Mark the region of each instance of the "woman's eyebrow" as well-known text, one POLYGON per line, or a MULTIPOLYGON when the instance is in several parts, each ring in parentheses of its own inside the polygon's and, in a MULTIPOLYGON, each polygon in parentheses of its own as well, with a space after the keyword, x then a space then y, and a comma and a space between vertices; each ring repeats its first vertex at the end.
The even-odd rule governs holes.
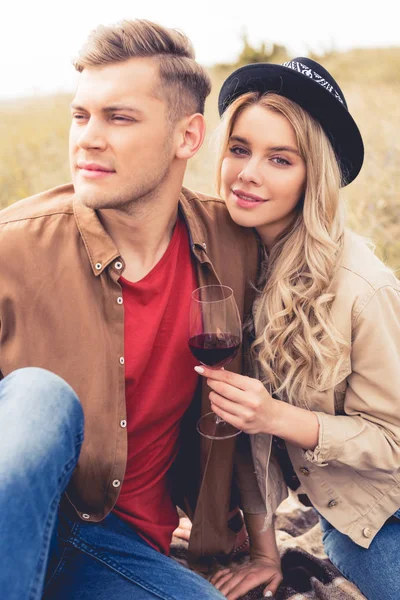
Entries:
MULTIPOLYGON (((285 145, 282 145, 278 146, 267 146, 266 149, 267 151, 278 152, 284 152, 284 151, 293 153, 297 155, 301 155, 300 154, 297 148, 290 146, 285 145)), ((248 145, 250 145, 249 141, 245 138, 241 136, 235 135, 230 136, 230 141, 234 141, 248 145)))
POLYGON ((269 147, 268 149, 275 152, 283 152, 283 151, 295 153, 295 154, 300 155, 299 151, 295 147, 287 146, 271 146, 273 147, 269 147))
POLYGON ((235 135, 231 135, 229 139, 231 141, 236 141, 240 143, 249 144, 248 140, 247 139, 240 136, 235 135))

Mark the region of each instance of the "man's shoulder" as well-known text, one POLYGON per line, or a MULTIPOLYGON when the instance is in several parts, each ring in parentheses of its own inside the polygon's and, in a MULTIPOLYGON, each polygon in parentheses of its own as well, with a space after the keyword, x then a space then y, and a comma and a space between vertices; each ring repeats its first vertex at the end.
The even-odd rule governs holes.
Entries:
POLYGON ((182 188, 181 205, 189 221, 189 226, 194 221, 204 229, 208 233, 212 232, 215 235, 221 236, 225 232, 233 233, 240 239, 250 239, 255 241, 255 234, 253 228, 245 228, 238 225, 232 220, 228 211, 224 200, 217 197, 199 192, 190 190, 186 188, 182 188))
POLYGON ((0 226, 2 226, 13 223, 29 222, 31 219, 35 219, 43 217, 51 217, 52 215, 69 214, 73 214, 73 200, 74 190, 72 184, 66 184, 37 194, 16 202, 4 209, 0 211, 0 226))
POLYGON ((200 207, 211 212, 215 211, 222 214, 228 214, 225 202, 223 199, 210 195, 201 192, 190 190, 184 187, 182 189, 182 194, 191 207, 195 209, 200 207))

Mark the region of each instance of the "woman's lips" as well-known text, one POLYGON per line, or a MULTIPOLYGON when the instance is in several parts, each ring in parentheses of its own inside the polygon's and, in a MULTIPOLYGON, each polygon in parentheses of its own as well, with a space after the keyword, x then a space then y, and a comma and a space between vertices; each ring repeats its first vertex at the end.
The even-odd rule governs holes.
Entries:
POLYGON ((236 203, 239 207, 244 208, 254 208, 268 201, 264 199, 252 194, 248 194, 244 192, 237 190, 232 190, 236 203))

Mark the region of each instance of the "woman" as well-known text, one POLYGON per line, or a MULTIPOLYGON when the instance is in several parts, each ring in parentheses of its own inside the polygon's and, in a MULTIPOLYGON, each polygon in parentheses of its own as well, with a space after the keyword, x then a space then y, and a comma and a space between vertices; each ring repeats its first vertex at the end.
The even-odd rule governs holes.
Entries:
MULTIPOLYGON (((320 515, 325 552, 345 577, 354 582, 369 600, 396 600, 400 595, 400 283, 359 237, 345 229, 340 188, 354 180, 363 165, 363 144, 358 128, 348 111, 344 96, 336 82, 320 64, 305 58, 298 58, 283 65, 261 64, 244 66, 228 77, 221 89, 219 101, 225 135, 220 163, 220 192, 235 223, 256 229, 265 252, 258 297, 253 312, 255 337, 252 350, 255 379, 198 366, 196 370, 209 379, 211 405, 216 414, 250 435, 257 478, 269 513, 264 529, 271 529, 271 514, 283 497, 280 491, 282 472, 291 488, 300 486, 320 515)), ((243 570, 222 570, 212 581, 226 595, 249 573, 243 570)), ((271 557, 277 558, 271 541, 271 557)))

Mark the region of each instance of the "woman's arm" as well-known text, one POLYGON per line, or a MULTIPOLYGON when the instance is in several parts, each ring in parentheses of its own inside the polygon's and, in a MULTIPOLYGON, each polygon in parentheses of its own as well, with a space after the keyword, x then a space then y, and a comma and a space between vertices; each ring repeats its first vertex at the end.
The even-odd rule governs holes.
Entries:
POLYGON ((354 322, 351 358, 352 372, 347 378, 348 386, 345 397, 344 406, 345 415, 329 415, 322 412, 315 412, 321 426, 317 449, 305 453, 305 458, 317 464, 324 464, 334 461, 354 467, 358 471, 375 473, 383 471, 395 473, 400 470, 400 287, 385 286, 373 292, 354 322))
POLYGON ((208 383, 212 390, 210 397, 213 409, 222 418, 248 433, 268 433, 276 435, 306 450, 305 457, 316 464, 324 464, 334 461, 355 467, 359 471, 373 471, 377 469, 397 473, 400 465, 400 288, 386 286, 374 292, 358 315, 354 324, 351 356, 352 372, 347 379, 348 383, 344 405, 345 415, 332 415, 300 408, 273 399, 261 383, 254 379, 226 371, 201 368, 195 369, 209 379, 208 383))
POLYGON ((291 405, 275 399, 271 396, 260 381, 224 370, 215 370, 204 367, 195 367, 197 372, 208 378, 207 382, 212 391, 210 395, 211 405, 216 414, 233 425, 249 434, 266 433, 278 436, 293 444, 303 448, 312 450, 318 445, 319 421, 314 412, 291 405))
POLYGON ((220 416, 240 429, 248 433, 264 432, 276 435, 306 450, 305 457, 316 464, 324 464, 335 461, 351 466, 360 471, 372 471, 376 469, 398 473, 400 462, 400 288, 386 286, 374 292, 358 315, 354 324, 351 356, 352 372, 349 376, 344 408, 346 415, 334 415, 298 408, 273 399, 261 383, 256 380, 222 370, 202 369, 202 374, 208 377, 208 383, 212 390, 210 397, 213 409, 220 416))
POLYGON ((265 514, 248 514, 244 513, 245 521, 251 544, 250 561, 244 564, 235 566, 218 571, 211 580, 215 587, 230 600, 235 600, 241 597, 250 590, 262 584, 267 584, 262 594, 266 597, 274 596, 282 579, 280 557, 276 542, 275 531, 273 525, 263 532, 265 514))

